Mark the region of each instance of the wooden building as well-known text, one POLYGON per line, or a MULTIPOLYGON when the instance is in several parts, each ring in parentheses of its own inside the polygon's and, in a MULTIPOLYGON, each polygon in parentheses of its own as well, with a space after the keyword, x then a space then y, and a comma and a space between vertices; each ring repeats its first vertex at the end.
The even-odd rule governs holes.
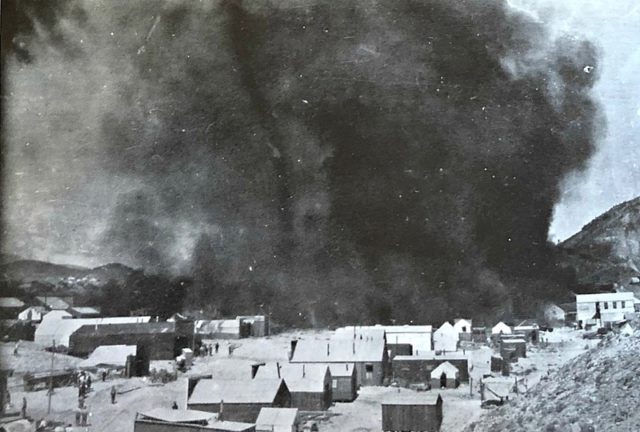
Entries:
POLYGON ((382 403, 382 431, 393 431, 435 432, 439 432, 443 417, 443 402, 440 394, 424 393, 405 394, 400 393, 390 398, 382 403))
POLYGON ((449 362, 458 369, 460 382, 465 383, 469 382, 468 363, 468 358, 465 354, 459 353, 449 353, 441 355, 415 356, 398 356, 392 361, 393 378, 399 385, 407 387, 413 384, 425 384, 431 382, 431 372, 442 363, 449 362))
POLYGON ((635 295, 631 292, 615 292, 611 293, 588 294, 576 295, 576 301, 577 319, 580 327, 594 325, 599 327, 609 323, 613 323, 635 318, 635 295))
POLYGON ((299 417, 298 409, 294 408, 262 408, 256 422, 255 432, 298 432, 300 420, 299 417))
POLYGON ((460 385, 459 374, 459 370, 449 362, 445 361, 436 367, 431 373, 431 387, 435 389, 440 388, 456 388, 460 385))
POLYGON ((327 364, 330 370, 332 381, 332 398, 334 402, 351 402, 356 399, 358 394, 357 377, 356 365, 352 363, 334 363, 332 364, 327 364))
POLYGON ((435 351, 440 352, 449 352, 456 351, 458 347, 459 335, 458 331, 448 322, 444 322, 437 330, 433 332, 433 347, 435 351))
POLYGON ((134 432, 255 432, 255 426, 251 423, 243 423, 230 421, 226 421, 219 419, 217 414, 213 413, 193 410, 177 410, 166 408, 156 408, 146 412, 137 413, 134 422, 134 432))
POLYGON ((295 363, 318 363, 339 364, 349 363, 355 365, 358 386, 382 385, 385 378, 390 375, 389 358, 385 339, 371 336, 358 336, 354 339, 350 337, 337 337, 330 340, 312 339, 299 339, 295 345, 290 362, 295 363))
POLYGON ((285 381, 280 379, 219 380, 208 379, 202 379, 196 385, 187 403, 188 408, 198 410, 219 413, 222 409, 224 420, 240 422, 255 423, 262 408, 268 407, 279 408, 291 408, 291 395, 285 381))
POLYGON ((255 379, 284 379, 291 395, 291 404, 292 408, 297 408, 303 411, 323 411, 328 409, 332 403, 332 377, 327 364, 303 363, 300 364, 296 363, 283 364, 277 363, 269 363, 259 367, 255 375, 255 379))
POLYGON ((76 356, 85 356, 92 352, 98 347, 104 345, 135 345, 142 347, 145 356, 152 360, 171 360, 180 354, 183 348, 190 348, 193 343, 193 321, 187 322, 178 321, 170 322, 131 323, 127 324, 92 324, 82 326, 71 335, 69 345, 69 353, 76 356))

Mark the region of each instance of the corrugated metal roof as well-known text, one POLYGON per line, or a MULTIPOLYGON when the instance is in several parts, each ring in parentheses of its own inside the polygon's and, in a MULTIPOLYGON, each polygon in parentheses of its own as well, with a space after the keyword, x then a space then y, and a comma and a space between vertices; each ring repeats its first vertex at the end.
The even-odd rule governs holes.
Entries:
MULTIPOLYGON (((285 363, 279 365, 280 369, 280 378, 284 379, 288 387, 291 392, 323 392, 325 378, 329 368, 326 364, 302 363, 285 363)), ((255 379, 278 379, 278 367, 276 363, 268 363, 258 369, 255 379)))
POLYGON ((382 361, 385 350, 385 343, 384 339, 377 338, 369 339, 333 338, 329 340, 300 339, 297 344, 291 362, 298 363, 315 362, 328 363, 374 362, 378 362, 382 361))
POLYGON ((202 379, 197 384, 188 402, 190 404, 215 404, 221 401, 228 403, 273 403, 284 380, 278 379, 229 380, 224 380, 202 379))
POLYGON ((11 297, 0 297, 0 307, 3 308, 20 308, 25 306, 25 303, 18 299, 19 298, 11 297))
POLYGON ((459 369, 447 361, 445 361, 436 367, 431 373, 431 378, 440 378, 444 372, 448 377, 453 377, 457 378, 459 375, 459 369))
POLYGON ((275 430, 278 427, 286 427, 288 431, 292 431, 291 427, 296 424, 298 416, 298 408, 262 408, 256 421, 256 430, 266 430, 271 431, 273 426, 275 430))
POLYGON ((103 366, 125 367, 127 358, 130 355, 136 355, 137 351, 136 345, 104 345, 96 348, 87 359, 83 360, 78 366, 82 368, 89 368, 103 366))
POLYGON ((139 413, 140 415, 150 419, 158 420, 166 422, 179 423, 188 423, 208 421, 217 419, 217 414, 198 410, 179 410, 168 408, 155 408, 148 411, 139 413))

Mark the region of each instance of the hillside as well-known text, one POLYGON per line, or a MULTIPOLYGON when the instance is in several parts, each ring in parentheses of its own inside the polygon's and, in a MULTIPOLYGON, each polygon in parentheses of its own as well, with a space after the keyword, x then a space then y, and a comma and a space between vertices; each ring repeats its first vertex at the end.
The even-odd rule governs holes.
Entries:
POLYGON ((564 265, 575 268, 581 283, 618 283, 627 284, 630 277, 640 274, 640 197, 615 206, 583 227, 582 230, 559 245, 564 257, 564 265))
POLYGON ((640 397, 640 386, 636 385, 637 371, 640 367, 640 359, 637 354, 640 349, 640 337, 637 330, 633 336, 616 335, 610 334, 595 348, 570 361, 550 374, 528 393, 511 404, 486 413, 480 420, 470 425, 464 432, 516 431, 571 432, 636 432, 640 423, 640 413, 637 409, 637 402, 640 397))
POLYGON ((114 263, 101 266, 91 269, 83 267, 55 264, 43 261, 19 259, 19 260, 4 263, 0 265, 0 274, 6 279, 15 281, 30 282, 35 281, 55 284, 61 280, 70 278, 83 279, 81 278, 95 279, 97 284, 104 284, 110 279, 115 279, 122 282, 133 270, 125 265, 114 263))

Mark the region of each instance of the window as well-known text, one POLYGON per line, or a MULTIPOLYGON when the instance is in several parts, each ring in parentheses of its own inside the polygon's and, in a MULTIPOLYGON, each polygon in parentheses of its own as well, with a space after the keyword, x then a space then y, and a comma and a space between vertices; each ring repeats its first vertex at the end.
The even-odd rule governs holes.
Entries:
POLYGON ((338 385, 338 383, 337 379, 332 379, 332 387, 333 389, 337 389, 338 385))
POLYGON ((613 309, 617 309, 617 303, 615 300, 613 303, 613 309))
POLYGON ((608 309, 609 307, 609 303, 607 302, 602 303, 604 304, 604 309, 608 309))

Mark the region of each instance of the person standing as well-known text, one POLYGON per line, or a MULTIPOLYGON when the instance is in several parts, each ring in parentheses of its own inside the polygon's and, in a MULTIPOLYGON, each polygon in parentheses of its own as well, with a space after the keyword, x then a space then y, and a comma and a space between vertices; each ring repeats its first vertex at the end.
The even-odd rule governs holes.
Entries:
POLYGON ((27 416, 27 402, 26 397, 23 397, 22 402, 21 414, 22 418, 26 418, 27 416))
POLYGON ((116 403, 116 396, 117 392, 116 391, 116 387, 114 384, 111 389, 111 403, 114 404, 116 403))
POLYGON ((219 344, 217 341, 215 344, 215 353, 217 354, 219 350, 219 344))

